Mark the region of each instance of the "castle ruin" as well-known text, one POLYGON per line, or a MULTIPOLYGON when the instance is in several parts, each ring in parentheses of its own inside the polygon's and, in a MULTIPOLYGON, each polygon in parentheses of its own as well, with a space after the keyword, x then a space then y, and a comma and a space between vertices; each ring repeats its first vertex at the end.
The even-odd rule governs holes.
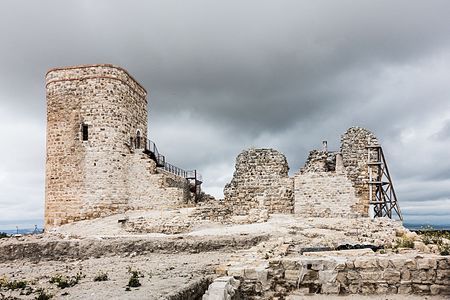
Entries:
POLYGON ((299 299, 316 293, 336 295, 361 294, 367 295, 410 294, 433 296, 450 294, 450 239, 410 231, 402 226, 400 211, 382 147, 374 134, 364 128, 352 127, 342 134, 339 151, 329 151, 325 140, 321 149, 311 151, 303 167, 290 176, 288 161, 282 153, 273 149, 246 149, 237 156, 234 175, 224 189, 224 199, 217 199, 200 192, 201 179, 196 171, 186 171, 171 165, 148 138, 150 134, 147 129, 147 92, 122 68, 110 65, 87 65, 52 69, 47 74, 47 143, 45 215, 46 235, 0 239, 0 274, 0 292, 10 298, 45 295, 49 298, 68 295, 72 299, 101 298, 165 299, 169 300, 196 299, 208 300, 227 299, 299 299), (98 275, 111 274, 110 284, 97 282, 98 275), (52 278, 58 278, 59 282, 75 282, 61 291, 62 287, 52 278), (132 278, 140 280, 138 288, 130 283, 132 278), (19 283, 27 288, 17 288, 19 283))
MULTIPOLYGON (((47 143, 45 220, 46 228, 76 221, 101 217, 135 210, 174 209, 189 205, 194 206, 200 191, 201 178, 196 171, 185 171, 169 164, 153 142, 148 140, 147 119, 147 91, 122 68, 110 65, 86 65, 52 69, 46 75, 47 101, 47 143)), ((236 170, 230 183, 224 187, 224 200, 211 202, 198 208, 194 215, 196 219, 223 220, 234 222, 245 222, 264 221, 272 214, 293 214, 306 217, 367 217, 372 210, 372 215, 392 217, 394 212, 402 218, 381 148, 377 139, 369 130, 353 126, 342 136, 340 152, 329 152, 325 144, 323 149, 311 151, 304 167, 292 177, 288 176, 289 167, 285 156, 274 149, 250 149, 242 152, 236 159, 236 170)))
POLYGON ((147 92, 139 83, 122 68, 111 65, 86 65, 52 69, 46 74, 47 107, 47 144, 45 198, 45 228, 81 220, 102 217, 130 210, 179 207, 193 200, 201 182, 195 171, 188 172, 171 165, 165 161, 165 157, 159 153, 154 143, 148 140, 147 117, 147 92))

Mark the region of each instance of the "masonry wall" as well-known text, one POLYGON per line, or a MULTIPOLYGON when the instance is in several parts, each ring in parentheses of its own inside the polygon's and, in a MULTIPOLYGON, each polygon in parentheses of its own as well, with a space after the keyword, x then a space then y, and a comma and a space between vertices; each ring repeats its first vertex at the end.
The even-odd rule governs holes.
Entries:
POLYGON ((328 172, 321 172, 319 173, 308 173, 298 174, 294 176, 295 184, 294 196, 295 198, 295 214, 307 217, 357 217, 361 215, 355 211, 354 207, 358 203, 358 199, 355 195, 355 190, 350 181, 345 174, 339 174, 328 172))
POLYGON ((171 190, 162 184, 167 176, 158 173, 154 164, 147 159, 142 159, 142 149, 134 149, 130 139, 135 139, 139 130, 143 142, 147 136, 147 108, 146 91, 123 69, 110 65, 89 65, 54 69, 50 70, 46 75, 47 98, 47 138, 45 224, 46 228, 83 219, 89 219, 122 212, 131 209, 151 207, 164 201, 175 202, 183 198, 187 183, 179 183, 176 187, 177 191, 171 190), (82 124, 88 125, 88 140, 83 142, 82 131, 82 124))
POLYGON ((358 127, 351 127, 341 136, 341 150, 344 166, 348 177, 352 182, 359 200, 355 209, 363 215, 368 216, 369 206, 369 197, 368 172, 367 159, 368 161, 368 152, 366 147, 369 145, 378 145, 379 143, 373 133, 366 129, 358 127))
POLYGON ((288 175, 289 167, 285 156, 276 150, 270 149, 249 149, 239 154, 236 160, 235 172, 230 183, 225 186, 224 191, 224 204, 231 210, 233 214, 240 215, 248 214, 253 209, 267 209, 269 213, 293 213, 293 180, 288 175))
POLYGON ((313 256, 301 256, 277 259, 271 259, 267 265, 254 263, 248 266, 227 266, 224 275, 233 276, 241 281, 240 289, 245 299, 268 299, 273 297, 282 298, 292 295, 313 294, 319 293, 340 295, 351 294, 376 294, 380 295, 393 294, 450 295, 450 260, 448 256, 395 254, 376 255, 367 253, 354 257, 345 257, 343 253, 335 253, 313 256))
POLYGON ((352 183, 347 176, 343 166, 340 153, 330 153, 326 151, 312 150, 305 165, 299 172, 294 175, 294 213, 306 217, 357 217, 362 215, 356 211, 356 207, 359 201, 352 183), (336 157, 338 161, 336 164, 336 157))
POLYGON ((145 154, 139 151, 137 153, 130 155, 129 168, 128 176, 133 179, 128 181, 129 186, 128 191, 129 196, 128 209, 136 210, 157 209, 167 209, 180 207, 189 204, 191 197, 189 189, 189 184, 186 179, 172 174, 163 170, 156 168, 156 163, 145 154))

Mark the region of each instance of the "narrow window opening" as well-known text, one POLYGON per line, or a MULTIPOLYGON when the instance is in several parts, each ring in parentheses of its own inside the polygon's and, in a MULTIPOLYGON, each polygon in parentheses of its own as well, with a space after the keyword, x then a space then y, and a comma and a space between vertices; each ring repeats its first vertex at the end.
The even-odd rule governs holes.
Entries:
POLYGON ((137 131, 136 142, 136 148, 139 149, 141 148, 141 135, 140 131, 137 131))
POLYGON ((87 141, 88 139, 88 126, 87 124, 83 124, 82 127, 82 139, 83 141, 87 141))

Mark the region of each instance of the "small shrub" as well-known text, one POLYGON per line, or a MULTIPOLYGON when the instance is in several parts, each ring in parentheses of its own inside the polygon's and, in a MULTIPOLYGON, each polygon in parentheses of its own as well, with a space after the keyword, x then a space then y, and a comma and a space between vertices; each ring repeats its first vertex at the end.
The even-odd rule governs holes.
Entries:
POLYGON ((397 238, 397 243, 396 248, 414 248, 414 243, 413 239, 409 238, 405 235, 403 235, 403 236, 398 239, 397 238))
POLYGON ((107 281, 108 279, 108 274, 105 272, 100 272, 95 276, 93 281, 98 282, 103 281, 107 281))
POLYGON ((9 282, 7 277, 6 276, 6 275, 2 276, 0 278, 0 288, 6 286, 8 283, 9 282))
POLYGON ((4 232, 0 232, 0 239, 4 238, 8 238, 10 236, 8 234, 4 232))
POLYGON ((137 287, 141 286, 141 284, 139 280, 139 277, 143 278, 145 276, 138 270, 134 270, 130 268, 132 267, 128 267, 128 273, 131 273, 131 276, 128 283, 128 288, 131 287, 137 287))
POLYGON ((7 290, 8 289, 14 290, 17 289, 25 289, 27 286, 27 282, 25 281, 17 281, 15 280, 10 282, 6 285, 7 290))
POLYGON ((57 274, 51 278, 49 282, 52 283, 56 284, 57 286, 58 287, 62 289, 69 287, 71 287, 77 284, 79 284, 78 283, 80 279, 85 277, 86 276, 81 273, 77 273, 76 276, 67 277, 60 274, 57 274))
POLYGON ((446 256, 450 255, 450 245, 448 244, 442 244, 438 246, 440 254, 446 256))
POLYGON ((128 285, 128 287, 137 287, 141 286, 141 284, 139 280, 139 278, 135 277, 132 275, 129 280, 128 285))
POLYGON ((37 300, 48 300, 52 298, 53 298, 53 296, 52 294, 48 294, 44 289, 38 289, 36 292, 37 295, 36 295, 34 299, 37 300))
POLYGON ((0 276, 0 287, 2 287, 8 290, 25 289, 27 286, 27 281, 21 280, 19 280, 9 281, 7 277, 6 276, 2 276, 1 278, 0 276))

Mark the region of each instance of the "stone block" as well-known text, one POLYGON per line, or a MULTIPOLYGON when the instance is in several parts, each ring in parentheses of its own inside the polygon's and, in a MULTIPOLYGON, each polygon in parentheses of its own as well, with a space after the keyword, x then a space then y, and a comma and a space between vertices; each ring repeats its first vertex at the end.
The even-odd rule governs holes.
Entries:
POLYGON ((318 272, 314 270, 304 270, 305 273, 303 277, 302 283, 314 283, 318 281, 318 272))
POLYGON ((288 281, 295 282, 299 279, 301 272, 300 270, 286 270, 285 273, 284 278, 288 281))
POLYGON ((257 273, 255 269, 256 268, 250 267, 249 268, 245 268, 244 271, 244 277, 247 279, 256 280, 257 278, 257 273))
POLYGON ((395 270, 391 269, 388 269, 383 272, 383 279, 387 281, 388 283, 392 284, 400 282, 401 276, 401 275, 400 271, 395 270))
POLYGON ((389 259, 388 257, 384 257, 382 258, 378 258, 378 263, 380 267, 380 268, 385 269, 387 269, 389 265, 389 259))
POLYGON ((417 259, 417 267, 419 270, 424 269, 436 269, 437 267, 437 263, 436 259, 432 258, 421 258, 417 259))
POLYGON ((228 267, 224 265, 220 265, 215 269, 215 273, 220 276, 226 276, 227 274, 228 267))
POLYGON ((382 273, 378 271, 361 271, 360 273, 362 282, 369 283, 378 282, 381 278, 382 273))
POLYGON ((450 269, 446 270, 440 270, 440 269, 436 271, 436 283, 439 284, 450 285, 450 269))
POLYGON ((257 280, 264 284, 267 282, 268 278, 268 270, 264 267, 256 267, 255 270, 257 274, 257 280))
POLYGON ((340 284, 338 283, 324 283, 323 285, 322 283, 321 292, 324 294, 339 294, 340 290, 340 284))
POLYGON ((378 267, 377 259, 372 257, 368 257, 370 258, 356 258, 354 262, 355 268, 363 269, 367 269, 376 268, 378 267))
POLYGON ((401 273, 401 280, 403 281, 407 281, 411 280, 411 271, 407 270, 403 270, 401 273))
POLYGON ((357 294, 361 292, 360 284, 358 284, 354 283, 356 284, 351 284, 349 285, 347 291, 348 289, 348 293, 353 294, 357 294))
POLYGON ((412 284, 410 283, 401 283, 399 287, 398 288, 398 294, 408 294, 412 293, 412 284))
POLYGON ((361 293, 366 295, 373 294, 375 293, 376 289, 376 285, 374 284, 367 283, 363 283, 361 286, 361 293))
POLYGON ((442 258, 438 260, 438 269, 444 270, 449 269, 450 269, 450 264, 448 260, 444 258, 442 258))
POLYGON ((405 265, 406 259, 401 257, 392 257, 394 258, 390 258, 389 261, 392 267, 393 265, 394 269, 401 270, 405 265))
POLYGON ((414 284, 413 282, 412 287, 412 289, 414 293, 422 294, 426 294, 430 293, 430 286, 425 284, 414 284))
POLYGON ((450 293, 450 285, 438 285, 434 284, 430 286, 430 293, 433 295, 449 295, 450 293))
POLYGON ((240 277, 244 277, 245 273, 244 274, 245 268, 242 266, 231 266, 228 268, 227 275, 229 276, 240 277))
POLYGON ((376 293, 379 294, 388 294, 389 289, 389 285, 385 283, 381 283, 381 284, 376 285, 376 293))
POLYGON ((361 277, 359 272, 350 270, 347 274, 347 278, 351 281, 355 281, 360 279, 361 277))
POLYGON ((319 271, 319 283, 335 283, 337 278, 338 272, 333 270, 322 270, 324 271, 319 271))

